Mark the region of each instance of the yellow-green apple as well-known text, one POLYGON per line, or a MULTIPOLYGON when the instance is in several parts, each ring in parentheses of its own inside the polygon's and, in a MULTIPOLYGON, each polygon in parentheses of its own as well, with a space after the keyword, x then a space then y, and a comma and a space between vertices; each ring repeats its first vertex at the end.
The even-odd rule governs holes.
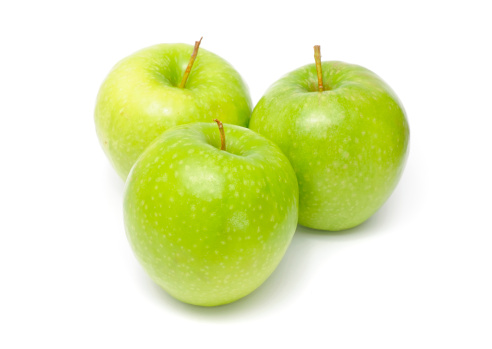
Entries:
POLYGON ((98 94, 95 111, 95 121, 98 138, 108 158, 119 175, 125 179, 140 154, 156 137, 166 130, 176 125, 209 120, 218 118, 225 122, 248 127, 252 106, 247 86, 239 74, 230 64, 220 57, 201 48, 198 53, 199 41, 194 47, 184 44, 160 44, 139 51, 119 62, 111 71, 103 83, 98 94))

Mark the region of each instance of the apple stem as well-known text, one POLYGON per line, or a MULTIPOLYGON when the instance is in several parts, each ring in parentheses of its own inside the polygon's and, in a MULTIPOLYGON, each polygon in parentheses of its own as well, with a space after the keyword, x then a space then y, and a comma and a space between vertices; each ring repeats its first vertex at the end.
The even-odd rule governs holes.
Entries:
POLYGON ((188 78, 197 55, 200 44, 203 38, 201 36, 200 40, 195 42, 195 44, 194 49, 185 72, 181 81, 178 87, 180 88, 184 88, 186 84, 188 78))
POLYGON ((319 93, 324 91, 322 75, 321 56, 320 49, 320 45, 315 45, 314 48, 314 56, 316 64, 317 73, 318 81, 318 89, 319 93))
POLYGON ((225 133, 223 127, 223 125, 221 121, 217 119, 212 120, 215 121, 217 124, 220 132, 221 146, 220 150, 226 150, 225 137, 225 133))

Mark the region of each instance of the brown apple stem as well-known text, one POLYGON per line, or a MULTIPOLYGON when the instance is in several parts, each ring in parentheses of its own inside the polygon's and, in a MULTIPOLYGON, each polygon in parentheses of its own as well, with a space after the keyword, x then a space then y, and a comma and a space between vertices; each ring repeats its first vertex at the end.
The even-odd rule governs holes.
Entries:
POLYGON ((223 127, 223 125, 221 121, 217 119, 212 120, 215 121, 217 124, 219 129, 221 142, 221 146, 220 150, 226 150, 225 137, 225 133, 223 127))
POLYGON ((317 73, 318 81, 318 89, 319 93, 324 91, 322 75, 321 56, 320 49, 320 45, 315 45, 314 48, 314 56, 316 64, 317 73))
POLYGON ((195 44, 194 49, 185 72, 181 81, 178 87, 180 88, 184 88, 186 84, 188 78, 197 55, 200 44, 203 38, 202 36, 200 40, 195 42, 195 44))

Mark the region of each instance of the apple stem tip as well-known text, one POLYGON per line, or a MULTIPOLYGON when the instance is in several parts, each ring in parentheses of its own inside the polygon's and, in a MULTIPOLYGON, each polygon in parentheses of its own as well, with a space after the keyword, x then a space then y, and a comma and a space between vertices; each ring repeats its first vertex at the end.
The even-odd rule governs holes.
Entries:
POLYGON ((318 89, 319 93, 324 91, 322 75, 321 56, 320 49, 320 45, 315 45, 314 48, 314 56, 316 64, 317 75, 318 79, 318 89))
POLYGON ((221 146, 220 150, 226 150, 225 139, 225 134, 222 122, 220 120, 216 119, 212 120, 215 121, 217 124, 219 129, 221 142, 221 146))
POLYGON ((181 81, 178 87, 180 88, 184 88, 191 71, 192 67, 197 56, 199 47, 203 37, 201 37, 199 41, 195 41, 195 45, 192 54, 185 72, 181 81))

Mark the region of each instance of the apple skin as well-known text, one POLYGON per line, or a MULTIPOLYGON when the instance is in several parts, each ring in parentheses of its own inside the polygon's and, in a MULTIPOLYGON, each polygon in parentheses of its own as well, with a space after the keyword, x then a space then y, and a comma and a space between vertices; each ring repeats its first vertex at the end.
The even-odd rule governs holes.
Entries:
POLYGON ((135 255, 151 278, 172 296, 186 303, 204 306, 214 306, 232 302, 250 293, 263 283, 278 265, 288 246, 296 229, 298 214, 298 188, 296 176, 288 160, 277 146, 262 136, 242 127, 224 124, 226 151, 220 150, 220 135, 216 123, 195 123, 176 127, 165 132, 152 143, 139 158, 128 177, 124 193, 124 217, 127 236, 135 255))
POLYGON ((98 138, 107 156, 120 177, 125 179, 140 154, 156 137, 166 130, 176 125, 218 119, 224 122, 247 127, 252 109, 252 104, 247 86, 235 69, 222 58, 202 48, 199 49, 198 54, 184 88, 177 87, 182 79, 194 47, 186 44, 160 44, 139 51, 117 63, 103 83, 98 94, 95 111, 95 122, 98 138))
POLYGON ((383 80, 371 71, 360 66, 334 61, 322 62, 324 91, 318 92, 318 82, 315 64, 306 65, 286 75, 271 86, 254 109, 249 128, 264 135, 276 143, 288 157, 298 177, 300 202, 299 223, 310 228, 335 231, 351 228, 361 224, 377 211, 389 197, 396 186, 404 168, 408 152, 409 138, 409 127, 403 107, 397 96, 383 80))

